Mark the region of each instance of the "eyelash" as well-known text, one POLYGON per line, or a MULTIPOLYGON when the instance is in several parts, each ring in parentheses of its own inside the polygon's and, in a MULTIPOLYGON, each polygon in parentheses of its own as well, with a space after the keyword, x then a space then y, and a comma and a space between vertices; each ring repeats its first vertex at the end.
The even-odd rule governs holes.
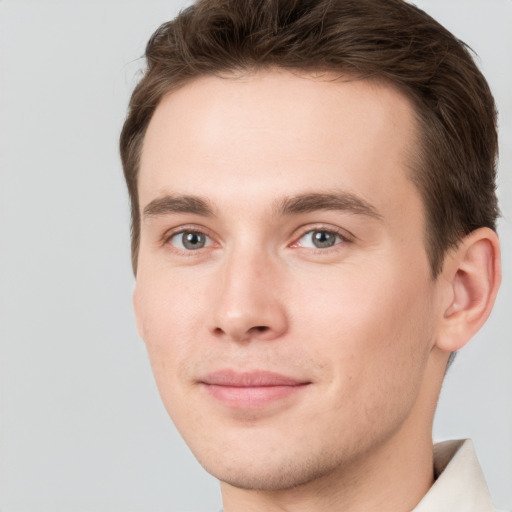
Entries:
MULTIPOLYGON (((203 248, 192 250, 181 249, 177 247, 172 247, 171 241, 174 237, 188 233, 194 233, 198 234, 203 235, 208 238, 211 242, 215 243, 214 241, 214 237, 209 234, 207 230, 203 227, 191 225, 185 225, 175 229, 169 232, 166 232, 162 238, 162 245, 167 246, 171 246, 173 251, 178 252, 182 255, 190 256, 194 256, 201 253, 203 248)), ((212 245, 210 242, 206 248, 212 245)))
MULTIPOLYGON (((299 235, 294 237, 294 241, 287 247, 296 248, 301 248, 299 241, 310 233, 318 232, 322 232, 339 237, 341 241, 331 246, 322 248, 312 248, 310 247, 304 248, 310 251, 323 254, 333 251, 339 250, 342 245, 354 242, 355 237, 344 230, 322 225, 314 226, 309 226, 300 229, 299 235)), ((189 250, 172 247, 172 250, 178 252, 183 255, 190 256, 194 256, 200 254, 203 249, 211 247, 211 245, 216 243, 213 236, 203 227, 191 225, 186 225, 175 229, 170 232, 166 232, 162 238, 162 245, 167 245, 172 246, 171 241, 174 237, 188 233, 197 233, 205 236, 211 241, 208 246, 193 250, 189 250)))
POLYGON ((295 241, 289 246, 293 248, 302 248, 299 244, 300 240, 310 233, 319 232, 326 233, 340 238, 340 242, 335 243, 331 246, 322 248, 310 248, 312 247, 304 248, 317 254, 325 254, 333 251, 340 250, 343 245, 354 242, 355 238, 354 236, 344 230, 338 229, 331 226, 318 225, 316 226, 307 226, 307 228, 301 230, 299 236, 295 237, 295 241))

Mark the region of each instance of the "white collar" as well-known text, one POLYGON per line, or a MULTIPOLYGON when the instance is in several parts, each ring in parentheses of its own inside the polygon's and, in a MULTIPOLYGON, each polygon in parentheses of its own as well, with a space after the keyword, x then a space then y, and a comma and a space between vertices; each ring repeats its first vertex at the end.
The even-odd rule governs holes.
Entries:
POLYGON ((435 482, 428 492, 412 512, 495 512, 482 471, 475 454, 472 440, 465 440, 445 441, 434 446, 434 471, 438 476, 435 482))

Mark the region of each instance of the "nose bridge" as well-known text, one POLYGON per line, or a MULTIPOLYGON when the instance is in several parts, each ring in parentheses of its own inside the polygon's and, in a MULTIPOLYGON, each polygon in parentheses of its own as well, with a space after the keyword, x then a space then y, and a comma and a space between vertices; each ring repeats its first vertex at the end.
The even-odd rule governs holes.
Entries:
POLYGON ((279 264, 270 254, 261 247, 256 247, 252 244, 244 245, 240 244, 230 249, 220 267, 219 286, 214 308, 213 331, 219 336, 223 336, 236 341, 246 341, 253 338, 266 339, 272 339, 279 336, 286 329, 287 321, 284 306, 280 299, 277 283, 279 272, 279 264))

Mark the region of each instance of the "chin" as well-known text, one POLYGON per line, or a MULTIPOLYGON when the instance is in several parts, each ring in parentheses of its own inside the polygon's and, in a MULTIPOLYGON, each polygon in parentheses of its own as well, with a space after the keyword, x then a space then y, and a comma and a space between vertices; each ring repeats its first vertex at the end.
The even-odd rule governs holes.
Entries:
POLYGON ((249 461, 236 460, 229 462, 229 452, 226 452, 221 459, 213 460, 198 460, 205 470, 220 481, 236 488, 260 491, 276 491, 300 487, 334 472, 339 464, 330 457, 326 458, 324 454, 314 458, 310 456, 306 459, 298 453, 291 457, 281 453, 280 461, 274 457, 252 455, 249 461))

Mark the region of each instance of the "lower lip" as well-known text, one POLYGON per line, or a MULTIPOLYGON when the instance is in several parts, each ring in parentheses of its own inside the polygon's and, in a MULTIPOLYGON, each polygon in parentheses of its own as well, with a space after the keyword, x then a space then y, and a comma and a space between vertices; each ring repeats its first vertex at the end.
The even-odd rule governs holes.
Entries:
POLYGON ((287 385, 282 385, 238 387, 221 385, 204 384, 208 393, 223 404, 233 408, 254 409, 259 408, 291 396, 306 388, 307 384, 287 385))

